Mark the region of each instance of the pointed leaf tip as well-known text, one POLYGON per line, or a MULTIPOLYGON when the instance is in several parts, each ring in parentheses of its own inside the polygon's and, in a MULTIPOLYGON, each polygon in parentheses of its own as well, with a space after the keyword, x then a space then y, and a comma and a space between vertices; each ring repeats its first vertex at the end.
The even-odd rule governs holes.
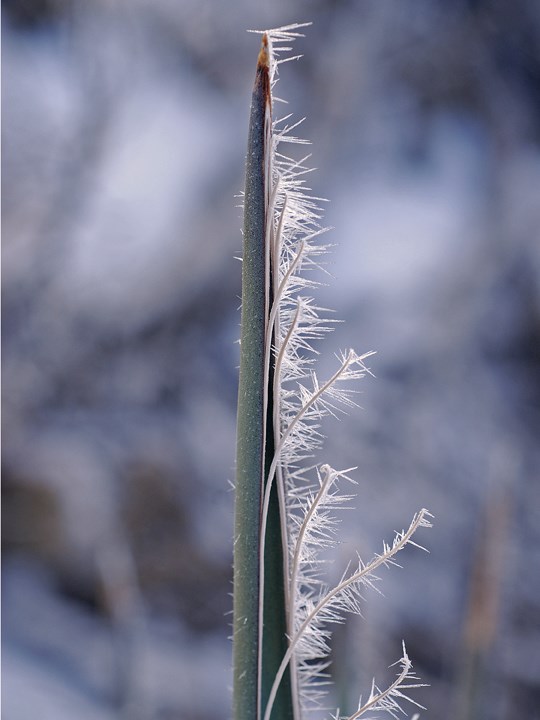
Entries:
POLYGON ((258 67, 269 69, 270 65, 270 55, 268 38, 268 34, 265 32, 263 35, 262 40, 261 47, 258 58, 258 67))

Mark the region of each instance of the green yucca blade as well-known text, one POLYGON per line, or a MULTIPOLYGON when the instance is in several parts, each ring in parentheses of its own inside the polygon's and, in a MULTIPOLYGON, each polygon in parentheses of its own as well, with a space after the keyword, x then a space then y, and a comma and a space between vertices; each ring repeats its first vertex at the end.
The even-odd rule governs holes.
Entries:
MULTIPOLYGON (((267 698, 278 668, 287 648, 282 545, 279 503, 274 487, 266 526, 264 594, 260 592, 261 504, 265 481, 274 451, 271 399, 272 372, 265 372, 266 338, 271 283, 267 261, 266 228, 269 189, 268 158, 268 139, 271 106, 268 49, 264 38, 258 61, 252 99, 246 169, 242 287, 241 351, 237 427, 237 462, 234 565, 234 691, 234 720, 253 720, 260 715, 262 702, 267 698), (261 614, 261 601, 265 605, 261 614)), ((272 718, 287 720, 293 716, 290 682, 283 681, 276 699, 272 718)))

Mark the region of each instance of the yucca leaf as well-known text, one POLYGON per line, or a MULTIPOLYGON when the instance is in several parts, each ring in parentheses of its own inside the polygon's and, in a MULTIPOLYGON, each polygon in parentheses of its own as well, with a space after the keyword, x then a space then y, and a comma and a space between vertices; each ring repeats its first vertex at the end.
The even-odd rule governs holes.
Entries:
MULTIPOLYGON (((371 372, 364 362, 372 353, 358 354, 352 349, 337 355, 338 368, 323 382, 315 371, 313 341, 323 338, 335 322, 320 317, 324 311, 302 293, 319 285, 305 270, 320 267, 319 258, 329 249, 319 241, 326 229, 321 224, 320 198, 313 197, 305 183, 307 157, 297 160, 284 155, 278 147, 283 143, 305 143, 290 133, 299 123, 286 124, 290 115, 276 121, 272 116, 278 65, 297 57, 279 57, 305 25, 292 25, 263 32, 252 99, 246 171, 244 229, 241 352, 238 407, 234 571, 234 720, 300 720, 306 710, 324 696, 330 652, 330 625, 360 610, 363 588, 377 584, 376 570, 395 564, 395 556, 408 544, 416 545, 412 538, 417 529, 430 526, 430 514, 423 509, 413 519, 412 524, 366 564, 359 557, 356 565, 348 568, 337 585, 328 587, 321 575, 321 550, 336 543, 337 511, 351 500, 341 489, 343 479, 353 483, 347 473, 308 461, 321 446, 320 420, 325 416, 338 414, 356 405, 351 384, 371 372)), ((350 716, 349 720, 374 712, 397 718, 400 700, 410 700, 407 690, 421 686, 412 672, 412 665, 404 648, 397 677, 382 690, 373 683, 368 699, 350 716)))
MULTIPOLYGON (((252 98, 246 169, 246 185, 244 203, 244 245, 243 249, 241 347, 237 431, 237 466, 235 524, 234 583, 234 720, 252 720, 260 715, 261 702, 265 704, 281 661, 287 649, 287 631, 281 513, 276 487, 272 489, 268 514, 262 528, 261 511, 265 483, 274 454, 272 389, 273 383, 273 357, 267 350, 272 337, 268 330, 272 282, 270 260, 268 217, 271 188, 271 94, 268 40, 265 34, 259 56, 252 98), (267 540, 264 544, 264 589, 261 588, 261 532, 265 532, 267 540)), ((290 683, 286 677, 276 696, 273 717, 288 720, 294 718, 290 683)))

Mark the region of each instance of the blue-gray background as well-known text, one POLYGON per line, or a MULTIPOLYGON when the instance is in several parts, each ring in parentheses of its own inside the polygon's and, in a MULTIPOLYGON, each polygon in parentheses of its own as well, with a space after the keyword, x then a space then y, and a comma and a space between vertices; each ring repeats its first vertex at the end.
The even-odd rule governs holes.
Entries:
POLYGON ((217 719, 229 717, 232 520, 240 278, 241 214, 234 196, 242 189, 249 98, 259 40, 244 30, 312 20, 314 24, 295 48, 306 57, 283 67, 278 92, 298 118, 307 115, 302 131, 313 143, 313 191, 332 200, 325 209, 335 248, 329 269, 335 278, 319 297, 346 321, 327 341, 320 372, 326 373, 338 348, 379 351, 370 364, 377 378, 363 381, 360 411, 328 426, 327 461, 340 468, 358 465, 357 508, 345 514, 336 567, 354 557, 355 547, 368 557, 423 505, 435 514, 435 528, 418 538, 431 552, 406 551, 402 568, 384 574, 381 596, 367 594, 364 619, 337 630, 334 702, 349 713, 374 673, 382 685, 405 640, 415 667, 430 687, 415 696, 429 708, 421 718, 507 720, 540 718, 540 550, 539 415, 540 387, 540 4, 534 0, 340 0, 256 0, 11 0, 3 3, 3 497, 4 511, 3 699, 5 720, 217 719))

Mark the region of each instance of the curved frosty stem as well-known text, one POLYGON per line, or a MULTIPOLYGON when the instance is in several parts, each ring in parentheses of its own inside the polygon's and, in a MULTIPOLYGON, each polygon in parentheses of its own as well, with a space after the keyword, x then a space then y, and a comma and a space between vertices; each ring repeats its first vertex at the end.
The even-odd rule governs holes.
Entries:
POLYGON ((277 672, 269 697, 264 716, 264 720, 269 720, 274 700, 282 678, 297 645, 307 628, 317 615, 342 591, 353 584, 367 578, 380 567, 387 564, 406 545, 410 542, 413 535, 419 527, 428 527, 432 524, 426 519, 429 514, 424 508, 413 519, 407 531, 402 534, 386 552, 377 556, 368 564, 341 582, 325 595, 307 616, 291 640, 287 651, 277 672))

